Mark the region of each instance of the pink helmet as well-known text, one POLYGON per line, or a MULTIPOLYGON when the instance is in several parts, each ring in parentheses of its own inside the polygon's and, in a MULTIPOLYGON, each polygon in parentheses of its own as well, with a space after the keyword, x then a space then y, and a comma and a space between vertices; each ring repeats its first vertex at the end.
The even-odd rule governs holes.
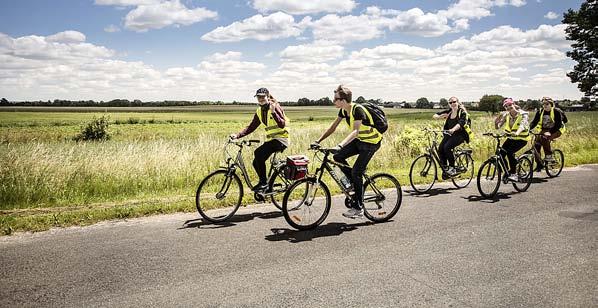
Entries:
POLYGON ((503 101, 503 107, 506 107, 514 104, 514 100, 513 102, 512 98, 505 98, 503 101))

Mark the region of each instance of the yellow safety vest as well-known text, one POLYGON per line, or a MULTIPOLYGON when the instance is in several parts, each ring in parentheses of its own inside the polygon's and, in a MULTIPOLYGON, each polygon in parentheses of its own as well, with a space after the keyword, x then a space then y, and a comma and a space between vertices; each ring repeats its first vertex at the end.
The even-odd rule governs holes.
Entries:
MULTIPOLYGON (((382 135, 375 127, 371 126, 364 125, 362 124, 359 129, 357 139, 364 142, 375 144, 379 143, 382 139, 382 135)), ((349 120, 348 124, 351 130, 353 129, 354 117, 353 112, 356 107, 359 107, 363 109, 368 118, 370 123, 373 125, 374 122, 371 115, 367 109, 367 108, 355 103, 351 103, 351 111, 349 115, 349 120)), ((342 114, 345 114, 344 109, 342 114)))
MULTIPOLYGON (((542 130, 543 118, 545 109, 544 111, 543 107, 540 114, 540 119, 538 124, 535 129, 539 130, 540 131, 542 130)), ((562 116, 561 114, 561 119, 562 125, 560 129, 559 130, 561 133, 562 134, 564 133, 566 129, 565 127, 565 123, 562 122, 562 116)), ((553 122, 554 122, 554 107, 552 107, 550 113, 550 117, 553 122)))
MULTIPOLYGON (((471 141, 473 137, 473 134, 471 129, 469 125, 470 118, 469 114, 465 111, 463 111, 466 115, 466 123, 463 127, 463 128, 468 135, 469 137, 469 141, 471 141)), ((459 108, 458 111, 457 117, 460 118, 462 110, 463 109, 459 108)))
MULTIPOLYGON (((510 121, 511 116, 508 114, 506 115, 505 132, 508 133, 515 132, 518 130, 523 116, 519 113, 514 123, 513 128, 511 128, 510 121)), ((522 140, 529 141, 530 139, 529 135, 529 131, 526 130, 521 132, 518 136, 513 136, 508 138, 515 140, 522 140)))
MULTIPOLYGON (((265 126, 266 140, 269 141, 275 138, 289 138, 289 131, 286 124, 284 128, 279 128, 276 122, 273 117, 273 116, 271 111, 269 107, 266 116, 266 121, 263 120, 262 117, 261 107, 257 107, 256 113, 261 124, 265 126)), ((288 124, 289 119, 285 116, 285 122, 288 124)))

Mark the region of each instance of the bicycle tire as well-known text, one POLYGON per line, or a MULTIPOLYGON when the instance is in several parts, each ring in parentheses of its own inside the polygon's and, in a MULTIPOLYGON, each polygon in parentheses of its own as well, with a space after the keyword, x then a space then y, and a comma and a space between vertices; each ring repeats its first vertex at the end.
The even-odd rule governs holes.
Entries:
POLYGON ((282 205, 284 194, 289 186, 291 182, 285 178, 284 173, 284 169, 276 169, 271 176, 268 182, 268 186, 269 192, 275 193, 269 196, 274 206, 280 210, 282 210, 282 205))
POLYGON ((325 220, 329 213, 331 206, 331 198, 330 191, 324 183, 314 178, 304 178, 293 183, 286 191, 283 199, 282 208, 283 215, 288 224, 294 228, 300 230, 307 230, 315 228, 325 220), (321 192, 321 196, 316 195, 321 192), (316 202, 317 207, 313 205, 316 202))
POLYGON ((455 159, 456 164, 456 168, 465 168, 466 171, 451 179, 455 187, 459 188, 463 188, 468 186, 471 182, 474 176, 474 162, 472 156, 468 153, 461 152, 463 153, 459 153, 455 159), (466 183, 462 183, 460 182, 466 179, 466 183))
POLYGON ((512 183, 513 187, 519 192, 523 192, 527 190, 530 186, 533 178, 533 163, 529 157, 525 156, 521 156, 517 161, 516 172, 518 176, 519 181, 512 183))
POLYGON ((396 215, 402 203, 402 190, 399 181, 392 175, 384 173, 379 173, 372 176, 364 185, 364 215, 370 220, 377 223, 387 221, 396 215), (378 192, 382 193, 382 197, 378 195, 378 192), (378 186, 374 185, 378 182, 378 186))
POLYGON ((562 151, 558 149, 554 149, 556 150, 553 150, 553 158, 555 159, 555 163, 546 163, 546 167, 545 168, 547 175, 551 178, 553 178, 559 176, 562 171, 563 168, 565 163, 565 159, 564 155, 562 151), (555 168, 551 168, 555 166, 557 167, 555 168))
POLYGON ((501 183, 502 177, 502 173, 495 159, 490 159, 482 163, 478 172, 477 181, 477 187, 479 192, 482 197, 487 198, 493 198, 497 193, 501 183), (486 191, 486 188, 490 188, 490 190, 486 191))
POLYGON ((411 186, 415 192, 420 193, 425 193, 431 189, 435 182, 437 177, 437 171, 436 164, 433 158, 428 154, 422 154, 415 159, 412 164, 410 168, 409 174, 409 178, 411 186), (419 184, 420 188, 416 186, 417 179, 421 179, 416 176, 420 176, 426 182, 431 182, 429 185, 420 187, 427 184, 419 184), (430 180, 429 178, 430 174, 432 176, 430 180))
POLYGON ((234 173, 230 176, 228 170, 218 170, 211 173, 202 180, 199 185, 196 192, 196 207, 200 215, 206 220, 213 223, 223 222, 231 218, 236 212, 240 206, 243 194, 243 186, 238 175, 234 173), (231 185, 235 185, 236 189, 231 189, 231 185), (230 198, 226 197, 230 192, 230 198), (225 200, 221 203, 217 200, 225 200), (225 183, 228 179, 229 183, 225 183), (223 193, 223 195, 218 195, 223 193), (216 201, 211 201, 211 199, 216 201))

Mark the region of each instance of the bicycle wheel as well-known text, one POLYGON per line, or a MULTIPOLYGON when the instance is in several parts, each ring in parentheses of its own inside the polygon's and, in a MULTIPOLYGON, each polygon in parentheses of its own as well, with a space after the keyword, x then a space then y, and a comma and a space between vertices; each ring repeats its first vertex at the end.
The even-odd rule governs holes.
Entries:
POLYGON ((424 154, 417 157, 413 162, 410 168, 409 176, 411 187, 418 193, 424 193, 430 190, 435 182, 437 174, 436 165, 432 157, 428 154, 424 154), (420 184, 417 187, 416 184, 420 184))
POLYGON ((291 183, 293 182, 285 178, 284 173, 284 169, 276 169, 273 173, 268 182, 269 191, 273 194, 269 197, 276 208, 282 210, 282 205, 284 194, 288 187, 291 183))
POLYGON ((398 211, 402 202, 402 192, 400 184, 396 178, 389 174, 379 173, 371 177, 369 181, 364 184, 364 215, 370 220, 376 222, 383 222, 392 218, 398 211))
POLYGON ((205 177, 201 182, 196 193, 196 207, 199 213, 205 220, 216 223, 225 221, 234 215, 240 206, 243 194, 243 188, 240 178, 235 174, 229 175, 228 170, 218 170, 205 177))
POLYGON ((518 181, 512 183, 514 188, 518 191, 523 192, 527 190, 531 184, 533 177, 533 164, 529 157, 523 156, 517 160, 516 173, 518 177, 518 181))
POLYGON ((563 151, 556 149, 554 150, 553 151, 553 156, 554 162, 546 163, 546 171, 549 177, 557 177, 561 173, 565 163, 563 151))
POLYGON ((301 230, 313 229, 323 222, 329 213, 331 205, 331 196, 328 188, 323 182, 319 182, 314 178, 304 178, 293 183, 285 193, 282 205, 282 210, 285 220, 294 228, 301 230))
POLYGON ((482 164, 479 170, 477 178, 477 184, 478 190, 483 198, 491 198, 495 196, 500 186, 502 172, 497 163, 495 159, 489 159, 482 164))
POLYGON ((470 154, 466 153, 461 153, 456 156, 455 162, 456 170, 459 174, 451 179, 453 183, 457 188, 463 188, 469 185, 474 176, 474 164, 473 159, 470 154))

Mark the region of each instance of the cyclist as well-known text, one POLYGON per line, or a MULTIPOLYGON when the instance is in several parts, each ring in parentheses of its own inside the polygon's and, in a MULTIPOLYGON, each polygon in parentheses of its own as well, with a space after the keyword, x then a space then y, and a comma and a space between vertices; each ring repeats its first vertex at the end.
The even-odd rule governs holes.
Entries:
POLYGON ((518 181, 518 177, 516 173, 516 169, 517 161, 515 157, 515 153, 524 147, 530 139, 529 134, 528 117, 528 113, 522 109, 510 98, 505 98, 503 101, 503 106, 507 111, 502 113, 495 119, 495 128, 498 129, 504 125, 505 132, 513 135, 508 137, 503 144, 502 147, 505 152, 500 152, 504 160, 506 155, 509 168, 509 180, 514 181, 518 181))
POLYGON ((465 107, 459 102, 458 98, 453 96, 449 100, 449 109, 439 112, 433 115, 433 119, 446 119, 443 129, 444 130, 448 131, 449 135, 444 135, 438 149, 439 157, 443 172, 442 178, 446 179, 453 176, 457 173, 455 169, 455 158, 453 153, 453 149, 464 142, 470 143, 471 130, 470 127, 471 121, 465 107))
POLYGON ((253 188, 254 191, 263 191, 268 187, 267 180, 266 161, 273 153, 284 151, 289 145, 289 130, 287 126, 288 120, 281 106, 266 88, 261 88, 256 91, 255 98, 256 96, 259 105, 250 124, 238 133, 229 136, 233 139, 241 138, 256 130, 260 125, 264 126, 266 134, 266 141, 254 151, 254 155, 253 166, 259 178, 259 182, 253 188))
POLYGON ((337 117, 331 125, 315 143, 318 144, 324 140, 335 131, 340 122, 345 120, 351 131, 335 148, 336 152, 333 157, 335 161, 343 164, 347 164, 347 158, 358 155, 352 168, 342 168, 343 173, 351 180, 355 192, 353 205, 343 216, 350 218, 356 218, 363 215, 363 200, 364 196, 363 179, 363 175, 368 164, 374 154, 381 146, 382 134, 374 126, 372 116, 366 108, 358 104, 352 102, 352 93, 350 89, 340 84, 334 92, 334 102, 335 107, 340 109, 337 117))
POLYGON ((534 145, 536 149, 537 157, 537 166, 535 171, 540 171, 544 168, 540 155, 541 146, 544 150, 546 161, 553 161, 551 146, 551 141, 560 137, 565 129, 562 117, 562 112, 554 106, 554 101, 549 97, 542 97, 542 109, 536 113, 529 127, 540 131, 541 136, 536 136, 534 145))

